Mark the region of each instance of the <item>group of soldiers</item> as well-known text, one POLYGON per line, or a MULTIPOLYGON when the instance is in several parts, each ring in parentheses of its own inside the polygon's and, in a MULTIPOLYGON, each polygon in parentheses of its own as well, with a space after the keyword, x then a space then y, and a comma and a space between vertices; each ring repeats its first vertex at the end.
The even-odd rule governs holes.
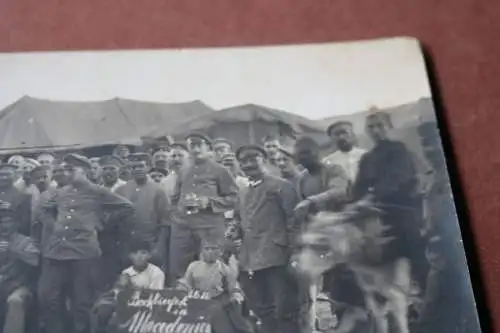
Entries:
MULTIPOLYGON (((417 172, 412 155, 403 143, 390 139, 391 120, 387 113, 375 112, 366 117, 366 130, 375 145, 368 151, 358 147, 352 124, 345 121, 334 123, 326 131, 337 147, 337 151, 322 160, 318 143, 306 136, 297 139, 293 147, 283 147, 278 137, 268 135, 261 145, 246 145, 236 148, 225 138, 212 139, 201 133, 190 133, 183 142, 170 143, 151 153, 131 153, 127 147, 119 145, 112 155, 91 158, 71 153, 58 160, 49 154, 41 154, 36 159, 14 156, 0 166, 0 309, 1 333, 25 333, 25 322, 38 322, 46 333, 89 332, 89 312, 97 296, 110 288, 127 265, 127 246, 134 239, 151 243, 152 262, 164 270, 168 286, 173 286, 184 274, 189 264, 197 259, 204 240, 223 244, 230 265, 234 266, 250 308, 260 320, 262 333, 312 332, 315 324, 308 313, 315 296, 309 286, 295 276, 292 268, 293 254, 298 250, 297 237, 314 214, 323 211, 338 211, 347 205, 388 204, 385 221, 396 240, 387 252, 387 260, 396 255, 408 257, 412 264, 415 280, 424 290, 429 271, 422 230, 432 228, 424 226, 421 212, 415 213, 418 207, 422 207, 417 172)), ((331 279, 324 279, 335 288, 325 287, 333 297, 352 303, 352 284, 336 283, 336 272, 331 279)))

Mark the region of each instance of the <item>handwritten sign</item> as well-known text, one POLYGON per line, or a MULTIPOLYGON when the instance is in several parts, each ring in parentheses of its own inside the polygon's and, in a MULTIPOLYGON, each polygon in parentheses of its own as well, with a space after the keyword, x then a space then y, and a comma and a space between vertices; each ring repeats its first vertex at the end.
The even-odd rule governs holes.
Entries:
POLYGON ((211 327, 210 323, 211 313, 215 303, 204 294, 197 292, 188 292, 166 289, 162 290, 122 291, 118 296, 117 311, 118 333, 211 333, 211 327))

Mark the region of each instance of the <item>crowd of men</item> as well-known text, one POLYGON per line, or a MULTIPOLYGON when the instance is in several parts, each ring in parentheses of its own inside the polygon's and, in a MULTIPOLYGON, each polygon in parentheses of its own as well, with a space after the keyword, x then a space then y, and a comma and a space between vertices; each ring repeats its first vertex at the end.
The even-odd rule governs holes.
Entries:
MULTIPOLYGON (((45 153, 33 158, 13 156, 0 165, 0 320, 2 333, 25 333, 25 323, 36 322, 48 333, 89 332, 91 309, 98 295, 110 289, 128 264, 127 250, 133 240, 144 241, 151 245, 152 262, 166 274, 166 287, 174 286, 184 275, 189 265, 198 259, 203 242, 223 244, 227 263, 236 273, 250 308, 259 319, 263 333, 311 332, 314 324, 307 313, 315 299, 310 289, 299 282, 290 268, 294 252, 298 249, 297 236, 314 214, 323 211, 339 211, 346 205, 385 204, 386 214, 385 221, 395 239, 387 253, 387 261, 396 255, 410 258, 415 280, 424 294, 429 272, 423 235, 434 227, 424 224, 423 213, 416 213, 423 197, 413 157, 404 144, 390 138, 391 122, 388 114, 377 112, 366 116, 366 130, 375 145, 368 151, 358 147, 352 124, 345 121, 332 124, 327 133, 337 146, 336 152, 322 159, 319 145, 310 137, 299 137, 292 148, 283 147, 278 137, 268 135, 262 145, 247 145, 237 148, 224 138, 212 139, 202 133, 191 133, 181 142, 170 143, 150 153, 131 153, 126 146, 118 146, 113 155, 90 158, 77 154, 69 154, 60 159, 45 153)), ((334 278, 324 280, 336 288, 325 287, 332 297, 347 303, 353 302, 352 282, 344 285, 334 278)))

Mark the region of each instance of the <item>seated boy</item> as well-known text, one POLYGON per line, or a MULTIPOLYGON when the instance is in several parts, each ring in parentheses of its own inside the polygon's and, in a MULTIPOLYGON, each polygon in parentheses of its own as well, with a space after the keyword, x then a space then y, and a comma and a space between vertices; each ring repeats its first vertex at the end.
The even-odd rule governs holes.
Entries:
POLYGON ((94 332, 106 332, 106 327, 113 325, 110 321, 115 311, 118 293, 125 288, 140 289, 150 289, 159 290, 164 289, 165 275, 160 268, 150 263, 151 257, 151 246, 148 242, 142 241, 133 241, 130 246, 129 257, 133 265, 123 271, 113 289, 107 293, 103 294, 98 300, 94 306, 94 332))
POLYGON ((9 333, 25 333, 26 311, 31 297, 36 276, 36 267, 39 262, 39 251, 30 238, 20 234, 16 230, 16 222, 13 218, 14 212, 11 208, 10 203, 1 201, 0 204, 0 332, 9 333))
POLYGON ((221 246, 218 242, 205 241, 202 246, 201 260, 192 262, 188 267, 184 277, 178 281, 178 288, 186 290, 195 290, 207 293, 212 300, 217 300, 218 305, 216 310, 212 314, 212 331, 215 333, 221 333, 252 332, 254 331, 249 321, 244 318, 241 306, 244 300, 244 297, 233 271, 220 259, 221 255, 221 246))

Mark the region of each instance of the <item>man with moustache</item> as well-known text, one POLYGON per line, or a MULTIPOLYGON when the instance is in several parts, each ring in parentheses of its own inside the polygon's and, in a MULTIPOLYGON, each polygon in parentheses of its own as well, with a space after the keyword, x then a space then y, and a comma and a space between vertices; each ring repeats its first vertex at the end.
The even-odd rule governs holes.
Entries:
POLYGON ((177 180, 172 199, 172 233, 170 251, 170 271, 173 279, 177 280, 183 276, 189 264, 198 258, 201 250, 201 244, 206 240, 224 242, 225 227, 224 212, 232 210, 238 202, 238 188, 228 170, 214 161, 210 156, 212 149, 212 142, 206 135, 199 133, 191 133, 186 138, 189 151, 192 159, 190 164, 181 172, 177 180))
POLYGON ((126 164, 120 157, 113 155, 107 155, 100 158, 99 161, 100 167, 102 171, 102 185, 107 188, 112 192, 116 192, 119 187, 126 184, 126 182, 119 178, 120 174, 120 169, 126 164))
POLYGON ((43 205, 40 217, 43 223, 50 223, 54 226, 42 249, 42 270, 39 282, 38 296, 40 313, 46 332, 57 333, 65 333, 64 320, 60 313, 67 299, 71 299, 73 333, 88 333, 90 328, 89 313, 93 303, 96 286, 95 275, 96 261, 102 253, 98 240, 98 234, 107 227, 102 218, 103 213, 113 213, 125 217, 133 214, 134 209, 131 203, 123 197, 118 196, 101 186, 96 185, 89 181, 87 177, 91 167, 90 161, 86 157, 76 154, 70 154, 64 157, 65 166, 70 174, 70 184, 55 191, 49 200, 43 205))
POLYGON ((18 169, 18 165, 8 164, 2 164, 0 167, 0 200, 11 203, 11 207, 14 211, 14 219, 17 224, 18 230, 22 235, 30 236, 32 212, 32 195, 15 187, 14 183, 18 169))
POLYGON ((171 147, 170 155, 168 163, 169 172, 167 176, 163 179, 162 183, 162 187, 165 191, 165 192, 170 203, 174 191, 178 176, 183 169, 188 163, 188 150, 185 144, 178 142, 171 144, 170 149, 171 147))
POLYGON ((299 310, 297 298, 298 288, 297 283, 289 270, 289 262, 295 246, 295 241, 298 231, 293 210, 299 201, 293 185, 289 181, 267 174, 264 168, 266 156, 265 150, 258 146, 252 145, 239 147, 236 154, 245 175, 249 178, 249 185, 243 195, 238 213, 242 235, 242 243, 239 258, 240 278, 243 289, 248 297, 250 305, 262 322, 263 333, 279 333, 298 332, 299 328, 298 319, 299 310))
POLYGON ((117 189, 115 193, 124 197, 131 201, 135 208, 135 214, 132 220, 130 237, 134 239, 149 242, 152 249, 153 261, 156 265, 161 267, 165 265, 167 244, 169 236, 169 222, 168 218, 169 206, 167 196, 160 186, 151 179, 148 174, 151 164, 151 160, 149 155, 144 153, 135 153, 128 156, 133 179, 117 189))
POLYGON ((326 157, 323 161, 324 164, 329 165, 337 165, 343 168, 351 183, 355 181, 359 167, 359 163, 362 157, 367 151, 358 147, 357 146, 357 138, 353 131, 353 123, 346 121, 339 121, 330 125, 327 130, 327 135, 331 138, 337 149, 338 150, 326 157))

